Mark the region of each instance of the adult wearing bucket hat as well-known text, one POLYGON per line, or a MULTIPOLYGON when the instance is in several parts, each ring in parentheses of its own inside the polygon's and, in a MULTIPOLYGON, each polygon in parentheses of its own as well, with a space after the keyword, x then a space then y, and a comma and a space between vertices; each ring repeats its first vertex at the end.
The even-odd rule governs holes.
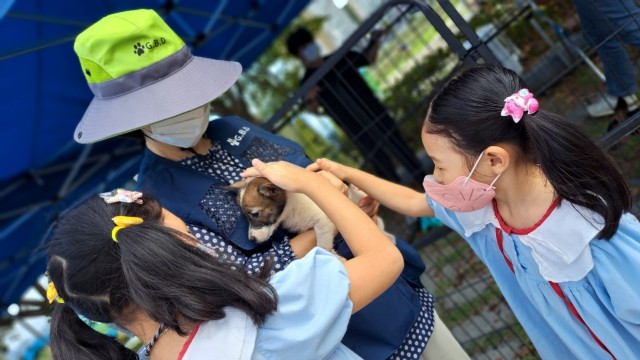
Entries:
POLYGON ((75 41, 74 48, 78 56, 86 79, 95 96, 77 127, 74 136, 78 143, 90 143, 147 126, 161 120, 171 118, 207 104, 227 90, 236 82, 243 70, 238 62, 223 61, 193 56, 185 44, 153 10, 136 10, 107 16, 80 34, 75 41))
MULTIPOLYGON (((283 270, 296 256, 294 252, 307 249, 314 239, 306 234, 295 236, 278 229, 267 244, 258 245, 247 238, 248 223, 237 204, 235 195, 227 189, 228 185, 241 179, 239 174, 250 166, 253 158, 269 161, 283 160, 302 166, 312 163, 300 146, 292 141, 270 133, 238 117, 223 117, 209 122, 209 103, 233 85, 240 75, 241 67, 239 63, 209 59, 193 56, 185 44, 153 10, 134 10, 109 15, 88 28, 77 37, 74 47, 90 88, 95 96, 75 131, 74 138, 79 143, 91 143, 123 134, 136 134, 144 139, 146 148, 138 174, 137 183, 138 189, 158 199, 163 206, 186 222, 191 232, 201 241, 221 250, 249 272, 259 271, 267 256, 274 260, 273 270, 283 270)), ((424 269, 421 257, 405 242, 398 239, 397 244, 405 259, 404 273, 388 290, 366 307, 352 316, 342 343, 365 359, 412 358, 410 354, 421 352, 433 329, 433 297, 422 287, 419 278, 424 269), (418 351, 400 354, 403 349, 412 347, 418 351)), ((344 257, 351 258, 352 254, 342 239, 336 240, 336 250, 344 257)))

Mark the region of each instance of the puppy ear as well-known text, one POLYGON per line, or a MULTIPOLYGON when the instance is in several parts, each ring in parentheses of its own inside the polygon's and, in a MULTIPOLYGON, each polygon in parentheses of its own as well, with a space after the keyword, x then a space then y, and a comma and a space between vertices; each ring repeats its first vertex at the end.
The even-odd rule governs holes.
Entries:
POLYGON ((268 198, 272 198, 274 197, 279 193, 283 190, 272 183, 263 183, 258 186, 258 192, 262 195, 268 198))
POLYGON ((247 186, 248 182, 249 182, 248 179, 245 179, 234 183, 230 185, 225 187, 225 189, 236 192, 241 191, 239 190, 247 186))

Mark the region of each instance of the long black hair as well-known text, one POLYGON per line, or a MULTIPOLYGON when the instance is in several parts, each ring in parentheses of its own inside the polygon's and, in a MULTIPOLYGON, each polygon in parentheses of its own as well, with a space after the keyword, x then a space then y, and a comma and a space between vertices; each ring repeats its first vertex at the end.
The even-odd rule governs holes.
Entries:
POLYGON ((78 318, 78 314, 99 322, 116 323, 126 328, 129 324, 131 310, 140 310, 159 323, 164 323, 181 335, 186 334, 181 325, 225 318, 224 307, 229 306, 242 310, 258 325, 262 324, 268 315, 276 310, 277 294, 267 281, 269 270, 266 266, 258 276, 248 275, 242 267, 223 260, 197 248, 187 241, 187 235, 163 225, 162 207, 154 200, 145 196, 142 204, 132 203, 107 204, 97 196, 63 213, 56 222, 48 246, 48 273, 64 303, 56 304, 52 314, 51 333, 51 346, 54 359, 136 359, 137 355, 109 337, 96 332, 78 318), (141 217, 145 222, 121 229, 117 233, 117 243, 112 240, 111 232, 115 225, 111 219, 119 215, 141 217))
POLYGON ((556 114, 544 110, 544 103, 539 111, 533 114, 525 114, 518 124, 510 118, 501 116, 504 99, 526 86, 523 80, 513 71, 498 66, 479 66, 467 70, 450 80, 433 98, 424 126, 426 132, 448 137, 461 153, 469 159, 476 157, 489 146, 504 143, 511 144, 519 150, 520 158, 530 164, 538 165, 555 190, 558 196, 600 214, 604 220, 604 227, 597 236, 608 240, 616 233, 623 211, 629 211, 632 203, 629 189, 617 165, 588 137, 577 127, 556 114))

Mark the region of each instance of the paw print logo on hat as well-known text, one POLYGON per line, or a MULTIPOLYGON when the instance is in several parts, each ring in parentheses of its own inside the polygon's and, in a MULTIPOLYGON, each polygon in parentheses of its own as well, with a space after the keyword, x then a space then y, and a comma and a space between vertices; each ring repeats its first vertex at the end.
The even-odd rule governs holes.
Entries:
POLYGON ((134 50, 134 54, 136 54, 139 56, 140 56, 145 53, 143 45, 142 46, 140 42, 136 42, 138 43, 133 45, 134 50))

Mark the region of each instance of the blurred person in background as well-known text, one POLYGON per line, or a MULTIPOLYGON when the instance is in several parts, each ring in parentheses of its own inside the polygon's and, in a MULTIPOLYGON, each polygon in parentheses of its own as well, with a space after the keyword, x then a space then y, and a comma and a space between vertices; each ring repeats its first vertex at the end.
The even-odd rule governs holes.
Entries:
MULTIPOLYGON (((383 177, 395 181, 403 181, 396 169, 396 163, 404 167, 408 173, 422 168, 416 157, 415 152, 411 150, 398 131, 397 124, 360 74, 358 68, 373 64, 376 60, 381 37, 385 34, 380 30, 372 32, 370 43, 363 52, 348 51, 305 97, 307 109, 318 113, 321 107, 343 130, 378 174, 383 177)), ((331 55, 321 56, 319 47, 310 31, 305 28, 299 28, 289 35, 286 41, 288 52, 300 60, 306 70, 301 82, 302 84, 317 71, 331 55)))
POLYGON ((631 45, 640 49, 640 21, 638 17, 640 10, 632 0, 573 0, 578 12, 584 36, 591 46, 595 46, 606 40, 597 50, 599 56, 603 64, 607 88, 606 92, 595 101, 587 106, 587 111, 591 117, 599 117, 611 115, 619 108, 624 109, 628 113, 638 109, 640 102, 636 96, 637 88, 636 74, 633 62, 624 45, 631 45), (617 33, 609 39, 612 34, 617 33))

